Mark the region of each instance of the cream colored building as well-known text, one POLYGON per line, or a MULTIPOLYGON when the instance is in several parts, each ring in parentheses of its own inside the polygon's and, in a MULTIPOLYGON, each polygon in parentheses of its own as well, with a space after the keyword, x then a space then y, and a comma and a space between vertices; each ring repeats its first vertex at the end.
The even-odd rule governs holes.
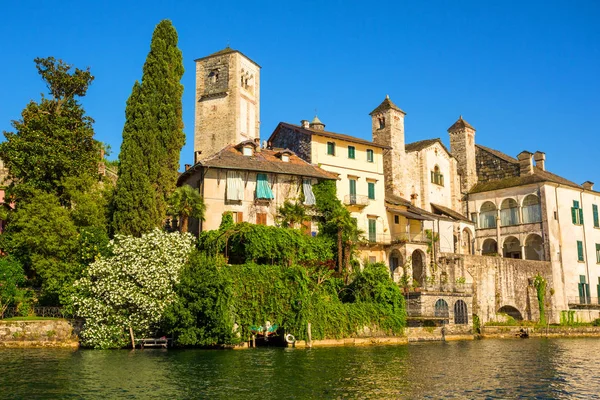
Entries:
MULTIPOLYGON (((247 222, 265 225, 277 225, 278 210, 286 200, 297 201, 302 200, 305 205, 312 206, 315 201, 311 186, 322 180, 336 180, 336 176, 306 162, 288 150, 262 149, 255 141, 246 141, 236 145, 229 145, 216 154, 200 161, 186 170, 178 179, 177 186, 188 185, 197 188, 203 197, 207 210, 205 221, 189 221, 190 232, 197 234, 202 231, 218 229, 224 212, 233 212, 235 222, 247 222)), ((317 226, 309 223, 303 227, 309 233, 313 231, 316 235, 317 226)))

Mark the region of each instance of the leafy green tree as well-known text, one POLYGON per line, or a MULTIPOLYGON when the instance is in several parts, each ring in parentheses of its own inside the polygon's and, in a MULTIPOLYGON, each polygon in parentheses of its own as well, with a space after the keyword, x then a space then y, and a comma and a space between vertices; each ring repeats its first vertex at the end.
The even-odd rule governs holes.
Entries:
POLYGON ((0 319, 2 318, 7 308, 12 305, 16 305, 21 298, 23 298, 26 290, 23 287, 26 281, 25 274, 21 265, 18 261, 10 257, 2 257, 0 260, 0 319))
POLYGON ((306 221, 310 221, 311 217, 306 214, 306 210, 304 206, 299 202, 293 203, 287 199, 283 204, 278 210, 279 216, 280 221, 283 227, 288 228, 295 228, 299 225, 306 221))
POLYGON ((203 221, 206 209, 204 202, 198 191, 188 185, 183 185, 175 190, 169 199, 169 215, 178 217, 179 223, 179 230, 182 232, 188 232, 188 222, 190 217, 203 221))
POLYGON ((119 176, 114 201, 113 228, 116 233, 125 234, 140 235, 162 225, 166 217, 168 199, 175 188, 179 164, 179 155, 185 140, 182 118, 182 99, 183 87, 180 82, 184 71, 181 52, 177 45, 178 40, 177 33, 169 20, 163 20, 156 26, 152 39, 149 53, 143 68, 142 82, 135 82, 130 98, 127 103, 125 126, 123 132, 123 140, 119 157, 119 176))
POLYGON ((34 190, 28 201, 18 205, 17 209, 9 214, 7 228, 2 237, 2 249, 22 262, 26 273, 36 286, 42 286, 42 302, 54 305, 58 304, 60 296, 68 289, 81 271, 80 265, 77 261, 77 254, 79 246, 79 234, 67 208, 61 206, 56 195, 38 190, 34 190))
POLYGON ((46 83, 51 97, 42 96, 41 102, 31 101, 22 112, 20 120, 12 122, 15 132, 3 132, 7 140, 0 144, 0 156, 9 170, 12 181, 10 189, 17 199, 28 196, 32 189, 38 189, 58 195, 62 204, 69 204, 71 200, 64 196, 65 188, 65 179, 71 177, 97 177, 97 166, 100 159, 100 145, 93 138, 94 132, 92 126, 93 120, 86 113, 76 98, 85 96, 88 87, 94 78, 88 70, 80 70, 52 57, 34 59, 38 72, 46 83))

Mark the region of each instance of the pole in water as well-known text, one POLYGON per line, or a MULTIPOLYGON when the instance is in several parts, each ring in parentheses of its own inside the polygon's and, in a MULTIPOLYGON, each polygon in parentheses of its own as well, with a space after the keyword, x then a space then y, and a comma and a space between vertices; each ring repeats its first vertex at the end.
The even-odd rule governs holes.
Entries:
POLYGON ((256 348, 256 337, 253 333, 252 338, 252 347, 255 348, 256 348))
POLYGON ((308 343, 308 347, 312 347, 312 337, 311 328, 311 324, 309 321, 307 324, 307 333, 308 343))

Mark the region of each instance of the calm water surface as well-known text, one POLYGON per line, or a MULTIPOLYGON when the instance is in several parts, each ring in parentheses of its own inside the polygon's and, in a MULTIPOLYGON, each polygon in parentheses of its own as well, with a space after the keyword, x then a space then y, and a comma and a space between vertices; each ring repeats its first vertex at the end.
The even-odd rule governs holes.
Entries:
POLYGON ((177 350, 114 351, 21 349, 0 350, 0 398, 15 399, 65 398, 106 399, 120 398, 143 399, 247 399, 300 398, 321 399, 470 398, 474 399, 541 398, 600 398, 600 339, 527 339, 523 340, 489 340, 443 343, 427 343, 402 346, 350 347, 305 350, 301 349, 263 349, 235 351, 177 350))

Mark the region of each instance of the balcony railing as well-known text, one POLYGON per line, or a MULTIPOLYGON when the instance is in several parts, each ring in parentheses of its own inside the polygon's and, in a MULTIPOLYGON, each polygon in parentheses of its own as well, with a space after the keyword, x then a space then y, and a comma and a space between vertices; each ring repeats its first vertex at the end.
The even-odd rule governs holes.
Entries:
POLYGON ((473 288, 472 284, 468 283, 445 283, 435 282, 431 283, 427 282, 420 287, 412 289, 415 291, 419 290, 423 292, 438 292, 461 293, 473 293, 473 288))
MULTIPOLYGON (((63 307, 33 307, 32 312, 33 310, 33 315, 40 317, 64 318, 68 315, 63 314, 63 307)), ((4 313, 2 317, 5 318, 9 318, 17 316, 21 316, 19 312, 16 307, 8 307, 4 313)))
POLYGON ((346 195, 344 198, 344 204, 346 205, 350 205, 364 207, 368 205, 370 201, 368 197, 369 196, 351 194, 350 195, 346 195))
POLYGON ((397 244, 401 245, 402 244, 412 242, 426 242, 426 237, 424 232, 415 232, 411 233, 404 233, 391 235, 389 234, 384 234, 366 235, 366 239, 374 243, 390 245, 397 244))
POLYGON ((578 296, 574 297, 567 297, 569 308, 573 308, 600 309, 600 298, 596 297, 584 296, 578 296))

